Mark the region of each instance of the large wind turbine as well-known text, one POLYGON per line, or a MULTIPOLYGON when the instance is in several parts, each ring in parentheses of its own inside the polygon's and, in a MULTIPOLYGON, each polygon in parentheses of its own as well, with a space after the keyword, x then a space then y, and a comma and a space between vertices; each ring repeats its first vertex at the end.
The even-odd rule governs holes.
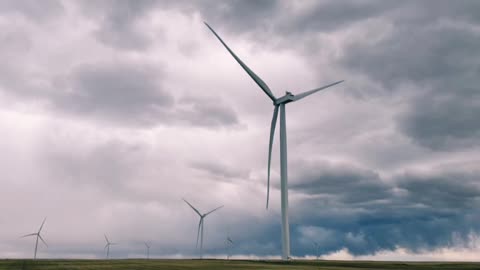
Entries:
POLYGON ((203 246, 204 218, 215 211, 223 207, 223 205, 216 208, 204 214, 202 214, 194 207, 187 201, 184 198, 183 200, 199 215, 200 219, 198 226, 197 235, 196 247, 198 248, 199 237, 200 239, 200 258, 204 257, 203 256, 203 246))
POLYGON ((150 245, 145 242, 144 243, 147 249, 146 255, 147 253, 147 261, 149 259, 149 255, 150 245))
POLYGON ((104 248, 104 250, 107 249, 106 259, 107 258, 108 260, 109 256, 109 250, 111 245, 116 245, 116 243, 114 243, 110 242, 106 235, 104 233, 105 241, 106 239, 106 244, 104 248))
POLYGON ((318 88, 295 95, 287 91, 283 97, 276 98, 264 81, 259 77, 243 62, 235 54, 212 28, 206 23, 206 25, 240 65, 273 102, 274 108, 273 116, 271 124, 268 159, 267 182, 267 200, 266 207, 268 210, 270 177, 270 171, 272 147, 274 135, 278 114, 278 110, 280 109, 280 156, 281 178, 281 198, 282 220, 282 259, 286 260, 289 259, 290 253, 289 225, 288 220, 288 190, 287 149, 285 104, 299 100, 319 91, 343 82, 343 80, 318 88))
POLYGON ((36 259, 38 244, 38 240, 40 239, 48 248, 48 246, 44 240, 41 236, 41 231, 43 227, 46 220, 46 217, 45 217, 38 231, 38 232, 25 235, 20 238, 22 238, 30 236, 36 236, 35 248, 34 253, 34 259, 36 259))

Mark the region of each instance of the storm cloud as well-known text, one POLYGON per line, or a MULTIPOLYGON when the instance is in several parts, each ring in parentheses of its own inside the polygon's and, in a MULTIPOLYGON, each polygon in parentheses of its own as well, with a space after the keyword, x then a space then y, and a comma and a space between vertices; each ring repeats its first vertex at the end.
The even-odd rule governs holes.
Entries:
POLYGON ((197 216, 181 199, 186 198, 203 211, 226 205, 206 220, 206 251, 210 256, 223 257, 226 234, 236 241, 231 251, 239 257, 276 257, 281 251, 278 137, 274 139, 270 209, 265 211, 267 154, 272 110, 271 103, 202 23, 207 21, 233 49, 278 95, 285 90, 296 93, 343 79, 347 82, 287 106, 291 236, 293 256, 313 256, 313 241, 319 242, 321 255, 344 253, 372 258, 380 254, 403 251, 433 254, 443 248, 465 248, 473 253, 472 241, 479 235, 479 157, 480 71, 480 3, 473 1, 341 1, 131 1, 127 0, 86 2, 52 1, 39 3, 25 0, 0 2, 0 120, 0 160, 4 165, 1 195, 3 201, 0 238, 0 257, 29 257, 32 243, 17 236, 32 232, 46 215, 45 236, 52 248, 40 250, 40 257, 103 258, 103 233, 122 244, 112 250, 112 257, 143 257, 143 240, 152 242, 151 255, 161 257, 196 257, 195 243, 197 216))

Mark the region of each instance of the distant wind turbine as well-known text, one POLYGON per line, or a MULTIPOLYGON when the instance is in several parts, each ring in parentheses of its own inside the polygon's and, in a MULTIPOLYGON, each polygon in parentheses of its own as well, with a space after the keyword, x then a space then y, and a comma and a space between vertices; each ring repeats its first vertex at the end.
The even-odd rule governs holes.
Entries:
POLYGON ((268 159, 267 196, 266 208, 268 209, 269 196, 270 176, 271 155, 274 135, 278 114, 278 110, 280 109, 280 156, 281 178, 281 199, 282 221, 282 259, 287 260, 290 256, 290 242, 289 233, 288 210, 288 181, 287 158, 286 117, 285 104, 292 102, 297 101, 317 92, 343 82, 343 80, 335 82, 331 84, 295 95, 289 92, 277 99, 265 82, 259 77, 241 60, 235 54, 212 28, 206 23, 206 25, 240 65, 272 101, 274 106, 274 110, 271 124, 268 159))
POLYGON ((230 248, 234 243, 229 236, 228 238, 227 236, 225 243, 226 241, 227 255, 227 260, 229 260, 230 254, 230 248))
POLYGON ((146 252, 147 256, 147 261, 149 259, 149 255, 150 245, 145 242, 144 243, 147 249, 147 254, 146 252))
POLYGON ((39 239, 44 243, 47 248, 48 246, 47 244, 41 236, 41 231, 43 227, 46 220, 46 217, 45 217, 38 231, 38 232, 25 235, 20 238, 22 238, 32 236, 36 236, 35 248, 34 253, 34 259, 36 259, 38 245, 38 241, 39 239))
POLYGON ((197 235, 196 247, 198 248, 198 243, 200 238, 200 258, 203 258, 203 246, 204 218, 215 211, 223 207, 223 205, 216 208, 204 214, 202 214, 194 207, 187 201, 184 198, 183 201, 184 201, 199 215, 200 219, 198 226, 197 235))
POLYGON ((104 233, 105 241, 106 239, 106 244, 104 248, 104 251, 106 248, 107 252, 106 256, 107 260, 109 258, 109 254, 110 246, 112 245, 116 245, 116 243, 114 243, 110 242, 106 235, 104 233))
POLYGON ((319 257, 319 248, 320 246, 317 242, 313 241, 313 242, 315 249, 316 258, 318 261, 319 257))

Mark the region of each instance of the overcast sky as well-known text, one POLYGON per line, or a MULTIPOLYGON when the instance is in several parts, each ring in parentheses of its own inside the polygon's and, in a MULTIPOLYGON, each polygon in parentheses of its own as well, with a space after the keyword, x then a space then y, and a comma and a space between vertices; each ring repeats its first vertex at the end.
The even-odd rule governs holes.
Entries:
POLYGON ((64 257, 103 258, 104 232, 115 243, 110 253, 115 258, 144 256, 144 240, 152 243, 151 255, 161 257, 196 257, 195 245, 198 217, 181 199, 186 198, 203 213, 223 204, 224 208, 205 218, 205 251, 212 256, 224 256, 227 233, 236 242, 231 251, 239 257, 279 257, 281 252, 280 229, 279 150, 275 137, 270 210, 265 210, 268 138, 273 105, 203 24, 206 20, 248 66, 264 79, 276 96, 309 90, 344 78, 346 82, 287 106, 291 248, 292 256, 314 256, 313 241, 318 241, 323 258, 480 260, 480 156, 479 152, 480 126, 480 1, 106 1, 68 1, 0 0, 0 180, 0 257, 32 257, 34 238, 18 238, 36 231, 46 216, 43 235, 50 248, 40 245, 38 257, 64 257))

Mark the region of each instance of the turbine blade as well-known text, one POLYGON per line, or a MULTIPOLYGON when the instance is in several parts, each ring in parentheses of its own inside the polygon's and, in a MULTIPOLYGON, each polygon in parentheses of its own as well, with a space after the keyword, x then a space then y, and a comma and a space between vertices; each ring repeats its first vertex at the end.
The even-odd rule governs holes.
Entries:
POLYGON ((208 214, 212 213, 217 210, 225 206, 222 206, 224 205, 220 206, 212 210, 204 215, 205 216, 210 215, 208 214))
POLYGON ((24 238, 25 237, 37 235, 37 233, 33 233, 25 235, 24 235, 19 238, 24 238))
POLYGON ((187 201, 184 199, 182 200, 185 201, 196 213, 200 216, 202 216, 200 212, 187 201))
POLYGON ((270 138, 269 143, 268 163, 268 167, 267 174, 268 174, 267 179, 267 194, 266 209, 268 209, 269 201, 269 194, 270 178, 271 158, 273 142, 276 125, 277 121, 279 105, 276 105, 274 111, 271 124, 270 138))
POLYGON ((104 234, 105 239, 108 245, 110 243, 106 235, 104 234))
POLYGON ((39 233, 40 233, 43 227, 46 220, 46 217, 45 217, 42 223, 38 232, 39 233))
POLYGON ((200 229, 203 219, 203 217, 202 217, 199 222, 197 233, 197 235, 196 248, 198 248, 199 237, 200 233, 200 229))
POLYGON ((330 87, 343 82, 345 81, 343 80, 330 84, 316 89, 315 89, 308 91, 295 95, 294 96, 294 101, 297 101, 303 98, 319 91, 330 87))
POLYGON ((233 243, 233 242, 228 236, 227 239, 232 245, 233 243))
POLYGON ((44 243, 47 248, 49 246, 47 244, 41 236, 39 233, 38 236, 43 243, 44 243))
POLYGON ((109 243, 107 243, 104 248, 104 251, 109 245, 109 243))
POLYGON ((210 29, 217 38, 220 41, 233 57, 242 67, 248 74, 257 84, 270 98, 273 101, 277 100, 269 88, 263 80, 259 77, 245 64, 244 64, 226 44, 214 30, 205 22, 204 22, 206 26, 210 29))

